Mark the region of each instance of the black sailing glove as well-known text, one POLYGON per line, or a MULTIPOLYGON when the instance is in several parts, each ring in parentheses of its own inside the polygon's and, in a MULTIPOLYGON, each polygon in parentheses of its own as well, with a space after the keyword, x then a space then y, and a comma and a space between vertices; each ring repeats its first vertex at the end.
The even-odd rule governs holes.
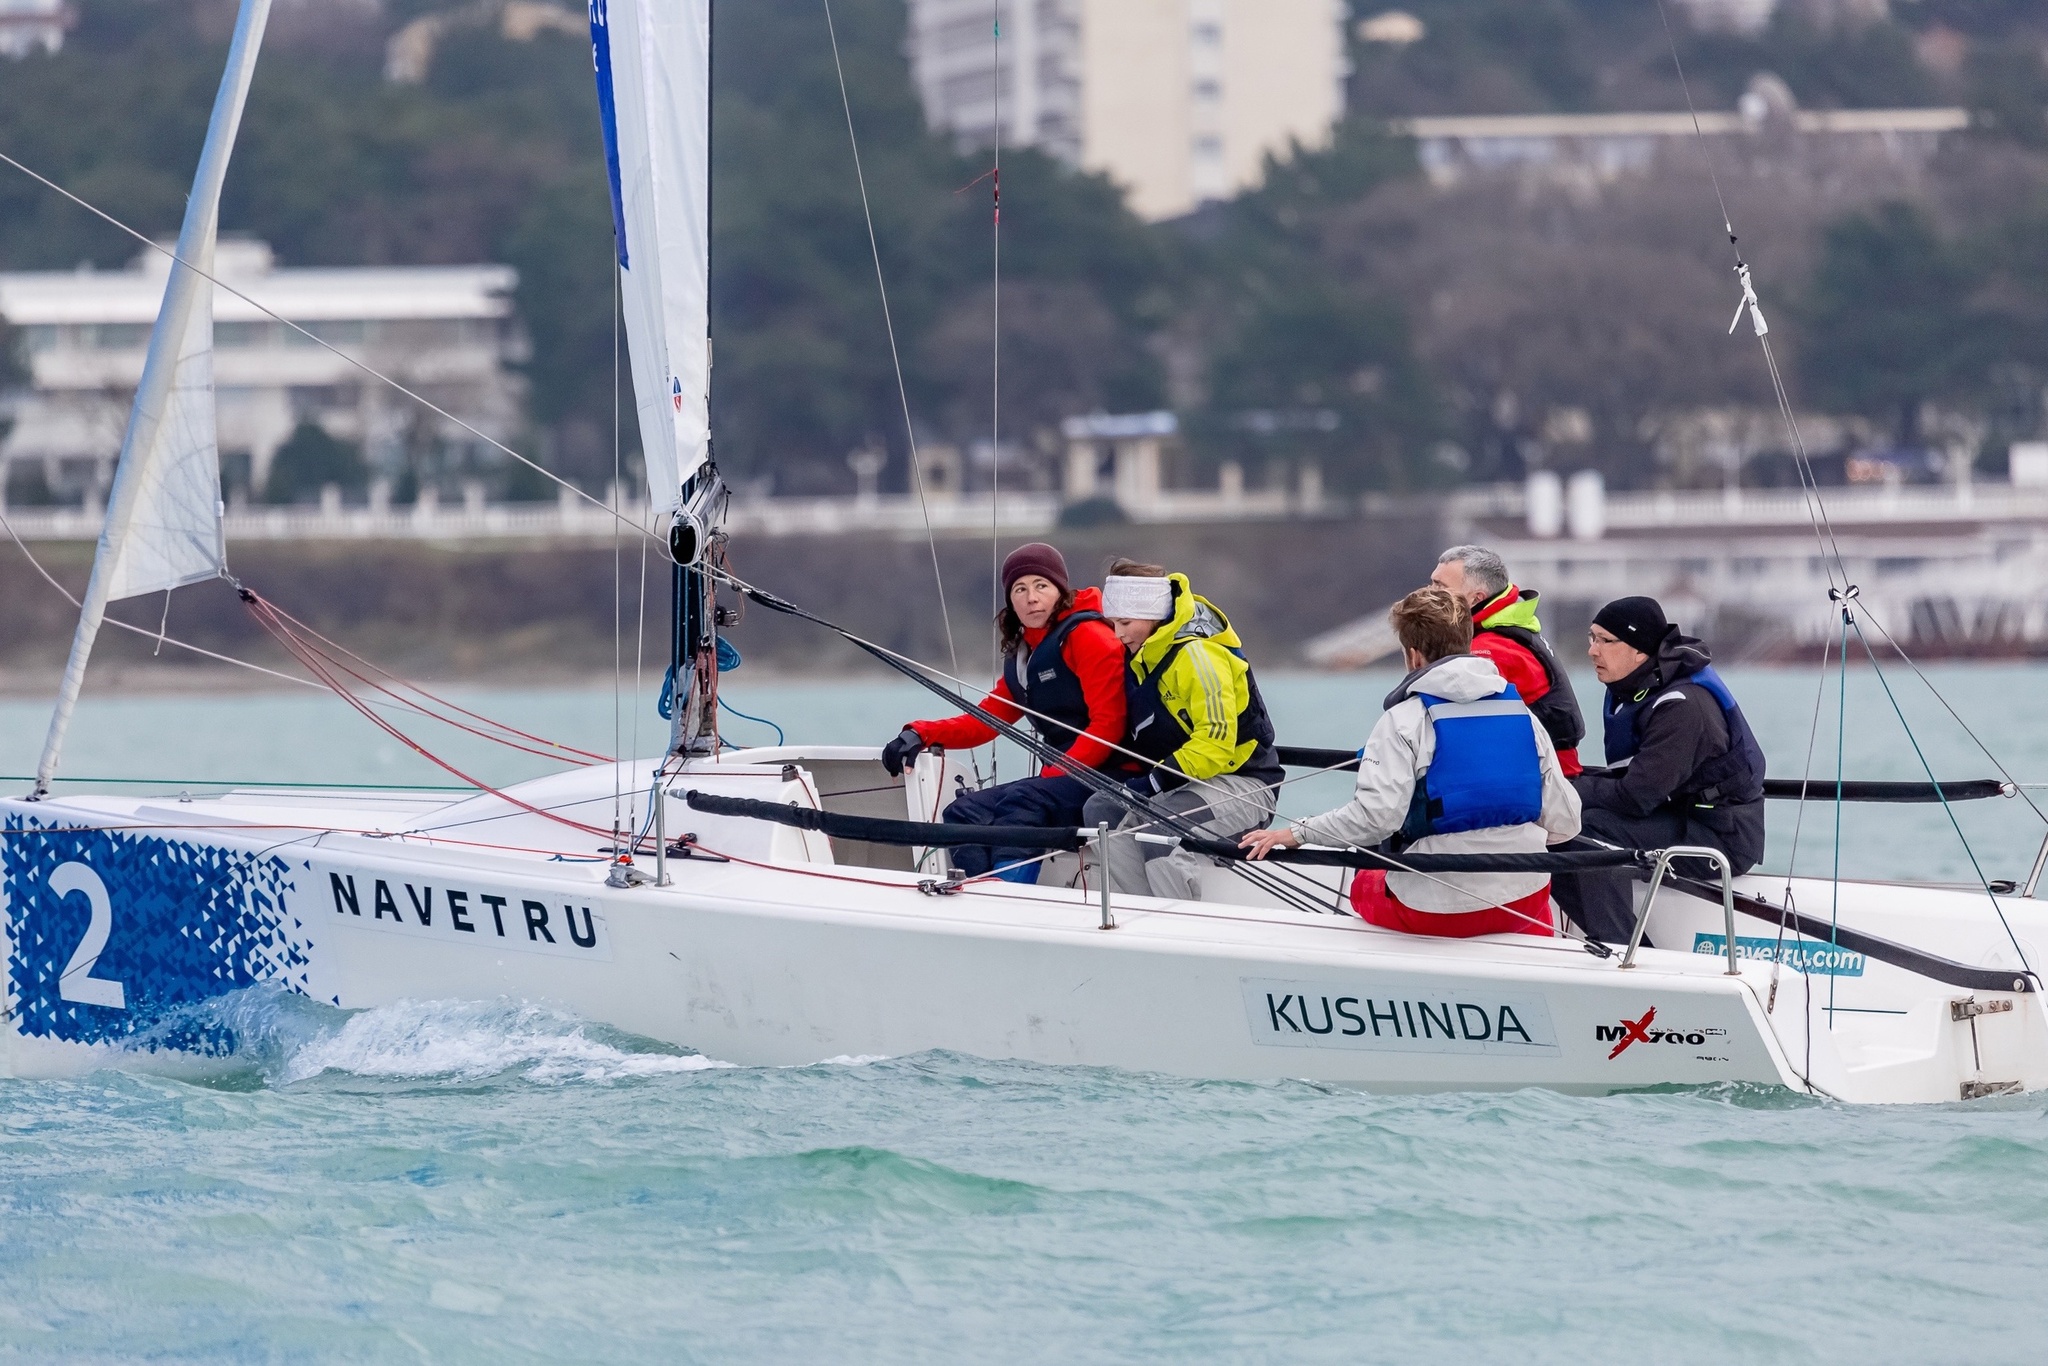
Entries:
POLYGON ((887 772, 893 777, 900 777, 906 765, 914 766, 917 757, 925 747, 925 740, 911 727, 905 726, 899 734, 882 748, 881 760, 887 772))

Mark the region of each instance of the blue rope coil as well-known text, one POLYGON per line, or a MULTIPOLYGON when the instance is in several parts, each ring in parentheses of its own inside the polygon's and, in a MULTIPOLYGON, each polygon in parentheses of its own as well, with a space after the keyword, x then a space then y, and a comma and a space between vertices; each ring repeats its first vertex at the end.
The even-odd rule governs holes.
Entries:
MULTIPOLYGON (((657 699, 657 713, 664 720, 673 719, 673 695, 675 683, 675 667, 672 662, 664 676, 657 699)), ((716 643, 718 672, 723 673, 737 669, 744 662, 740 652, 723 637, 718 637, 716 643)))

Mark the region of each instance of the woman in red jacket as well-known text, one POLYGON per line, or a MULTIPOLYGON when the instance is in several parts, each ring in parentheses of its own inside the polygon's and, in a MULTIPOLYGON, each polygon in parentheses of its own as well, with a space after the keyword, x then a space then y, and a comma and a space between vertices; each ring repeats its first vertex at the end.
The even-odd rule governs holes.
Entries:
MULTIPOLYGON (((1003 675, 980 705, 1008 724, 1025 720, 1047 744, 1064 752, 1062 764, 1045 766, 1039 775, 963 794, 944 810, 945 822, 981 825, 1079 826, 1090 789, 1066 770, 1119 766, 1114 746, 1124 740, 1126 655, 1122 644, 1101 616, 1099 589, 1072 590, 1064 557, 1051 545, 1032 543, 1018 548, 1003 562, 1002 577, 1007 604, 997 619, 1005 659, 1003 675)), ((949 718, 911 722, 882 750, 883 763, 894 776, 926 746, 962 750, 995 740, 995 730, 970 713, 949 718)), ((1041 851, 967 845, 953 850, 954 867, 970 877, 991 872, 1013 882, 1036 883, 1041 851)))

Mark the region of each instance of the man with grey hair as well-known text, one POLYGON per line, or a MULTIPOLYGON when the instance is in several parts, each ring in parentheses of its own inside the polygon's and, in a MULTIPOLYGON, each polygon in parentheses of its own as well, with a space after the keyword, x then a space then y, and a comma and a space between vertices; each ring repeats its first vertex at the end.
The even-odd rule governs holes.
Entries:
POLYGON ((1458 595, 1469 607, 1475 624, 1471 652, 1491 660, 1551 736, 1563 774, 1572 778, 1583 770, 1575 749, 1586 733, 1583 718, 1569 679, 1541 634, 1537 592, 1518 588, 1510 579, 1503 557, 1488 547, 1467 543, 1442 552, 1430 581, 1458 595))

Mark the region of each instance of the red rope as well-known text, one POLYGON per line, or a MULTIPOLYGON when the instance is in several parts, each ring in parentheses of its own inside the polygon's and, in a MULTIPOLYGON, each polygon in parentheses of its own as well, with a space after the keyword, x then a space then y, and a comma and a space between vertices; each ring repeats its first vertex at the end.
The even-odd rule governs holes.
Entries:
POLYGON ((254 610, 259 608, 271 614, 282 628, 286 623, 295 636, 308 637, 328 648, 323 652, 335 667, 413 711, 483 738, 542 757, 558 757, 556 752, 574 755, 595 763, 612 762, 612 757, 532 734, 466 708, 423 687, 402 678, 332 640, 272 602, 244 588, 244 601, 254 610), (337 656, 344 657, 404 689, 502 733, 492 736, 436 713, 386 688, 366 675, 343 664, 337 656), (548 752, 532 750, 504 739, 504 734, 547 747, 548 752))
POLYGON ((605 838, 607 831, 560 815, 529 803, 460 769, 434 753, 388 721, 336 678, 319 652, 306 645, 278 616, 266 601, 244 589, 244 599, 259 620, 304 667, 367 720, 424 759, 467 784, 532 814, 587 834, 605 838))
MULTIPOLYGON (((394 692, 362 672, 351 667, 333 654, 310 644, 288 625, 274 605, 257 597, 249 605, 269 632, 311 668, 310 658, 316 656, 324 663, 319 672, 331 688, 336 686, 331 673, 338 671, 409 711, 485 740, 542 758, 560 760, 560 755, 506 739, 503 735, 490 733, 438 713, 394 692)), ((487 718, 478 718, 501 730, 513 730, 487 718)), ((542 744, 564 749, 554 742, 542 740, 542 744)), ((602 761, 605 756, 589 756, 602 761)))
POLYGON ((503 852, 532 854, 594 862, 607 861, 600 857, 588 857, 575 851, 460 839, 416 830, 393 831, 269 822, 244 821, 212 823, 122 821, 99 825, 23 827, 19 829, 0 828, 0 837, 138 831, 196 831, 219 832, 252 831, 297 831, 319 835, 345 835, 369 839, 408 840, 503 852))

